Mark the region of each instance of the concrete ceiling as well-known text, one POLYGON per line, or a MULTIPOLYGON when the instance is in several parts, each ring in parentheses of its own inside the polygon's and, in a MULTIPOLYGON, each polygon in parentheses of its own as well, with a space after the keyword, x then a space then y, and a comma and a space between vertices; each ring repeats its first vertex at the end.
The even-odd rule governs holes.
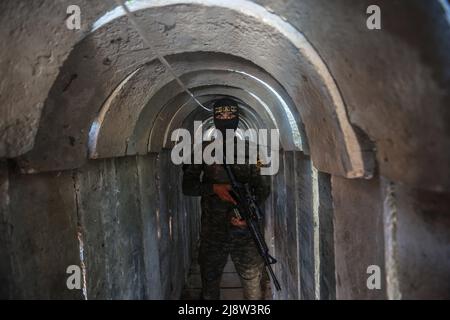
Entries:
MULTIPOLYGON (((410 1, 406 8, 400 2, 378 1, 383 13, 383 31, 370 31, 365 26, 367 1, 350 4, 346 1, 303 0, 299 1, 194 0, 136 1, 131 5, 139 22, 152 37, 156 48, 169 59, 175 70, 192 90, 205 102, 216 96, 233 94, 249 106, 248 117, 280 129, 283 137, 282 146, 287 150, 302 150, 310 154, 318 170, 349 178, 372 177, 377 167, 380 173, 389 179, 440 191, 450 186, 450 179, 441 174, 450 162, 450 141, 449 118, 449 24, 441 1, 429 1, 425 7, 420 1, 410 1)), ((1 80, 2 124, 1 157, 17 157, 24 172, 72 169, 82 166, 89 158, 113 157, 151 152, 167 146, 167 131, 184 123, 182 118, 196 112, 205 117, 186 97, 173 78, 155 58, 152 48, 146 48, 136 31, 114 2, 99 5, 81 1, 82 12, 86 12, 82 35, 68 32, 60 20, 62 3, 42 5, 36 16, 26 19, 31 4, 19 15, 17 7, 4 3, 0 4, 1 14, 15 16, 16 31, 5 34, 9 47, 2 43, 0 68, 7 76, 1 80), (32 36, 34 46, 24 44, 32 36), (54 33, 36 34, 39 29, 54 33)))

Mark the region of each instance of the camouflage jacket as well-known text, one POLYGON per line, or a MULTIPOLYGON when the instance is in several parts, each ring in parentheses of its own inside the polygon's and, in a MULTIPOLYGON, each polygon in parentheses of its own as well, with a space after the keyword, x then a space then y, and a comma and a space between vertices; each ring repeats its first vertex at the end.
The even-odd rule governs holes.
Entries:
MULTIPOLYGON (((231 210, 232 206, 230 203, 221 200, 213 191, 213 184, 228 184, 230 183, 226 172, 222 164, 216 164, 208 165, 204 163, 200 164, 191 164, 183 166, 183 181, 182 185, 183 193, 188 196, 202 196, 202 205, 206 205, 213 210, 222 211, 226 211, 231 210)), ((230 166, 238 182, 243 183, 248 183, 250 187, 253 191, 256 197, 257 202, 261 205, 268 196, 270 192, 270 177, 261 175, 259 165, 255 164, 249 164, 248 157, 248 153, 246 153, 246 164, 232 164, 230 166)), ((246 146, 248 149, 248 144, 246 141, 246 146)), ((204 148, 208 143, 203 145, 204 148)))

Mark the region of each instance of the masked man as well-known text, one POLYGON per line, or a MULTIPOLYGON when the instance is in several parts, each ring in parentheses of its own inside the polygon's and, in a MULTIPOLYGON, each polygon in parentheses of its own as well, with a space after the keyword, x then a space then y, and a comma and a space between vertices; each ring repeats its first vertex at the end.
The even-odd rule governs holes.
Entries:
MULTIPOLYGON (((245 222, 234 211, 235 200, 232 196, 230 182, 222 164, 216 163, 210 165, 204 164, 197 164, 183 165, 183 194, 190 196, 201 196, 201 205, 202 209, 200 243, 198 262, 200 267, 202 282, 202 299, 220 299, 220 284, 223 270, 229 254, 241 279, 244 290, 244 298, 249 299, 262 299, 261 280, 264 270, 264 264, 245 222)), ((260 175, 259 165, 248 163, 248 152, 246 152, 246 164, 236 164, 238 152, 235 148, 235 161, 230 166, 239 183, 248 183, 253 191, 260 206, 270 193, 270 178, 260 175)), ((239 113, 238 104, 233 99, 222 99, 215 102, 213 109, 214 123, 216 128, 226 137, 226 129, 236 130, 239 122, 239 113)), ((236 135, 231 145, 236 148, 236 135)), ((248 151, 248 141, 245 145, 248 151)), ((222 151, 226 154, 225 147, 222 151)), ((224 143, 224 147, 229 145, 224 143)))

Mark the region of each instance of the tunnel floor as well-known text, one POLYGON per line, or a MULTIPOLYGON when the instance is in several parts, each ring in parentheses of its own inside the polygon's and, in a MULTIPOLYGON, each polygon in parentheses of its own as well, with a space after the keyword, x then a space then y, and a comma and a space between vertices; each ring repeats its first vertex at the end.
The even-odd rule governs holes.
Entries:
MULTIPOLYGON (((239 276, 230 257, 229 256, 222 275, 221 286, 221 300, 244 300, 243 290, 239 276)), ((180 298, 182 300, 201 300, 201 290, 202 286, 201 283, 200 268, 196 259, 194 259, 191 266, 187 279, 180 298)), ((263 290, 264 300, 272 300, 272 294, 270 286, 270 282, 265 272, 265 277, 263 277, 261 285, 263 290)), ((198 256, 196 251, 194 257, 198 256)))

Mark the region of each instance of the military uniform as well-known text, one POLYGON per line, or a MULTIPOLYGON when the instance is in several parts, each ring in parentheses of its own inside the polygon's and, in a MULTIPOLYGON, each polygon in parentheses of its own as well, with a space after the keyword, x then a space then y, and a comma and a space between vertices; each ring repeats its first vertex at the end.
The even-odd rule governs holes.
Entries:
MULTIPOLYGON (((247 227, 242 228, 231 225, 231 219, 233 215, 233 204, 220 199, 213 191, 213 184, 230 184, 229 180, 223 165, 219 164, 208 165, 204 164, 183 165, 183 194, 191 196, 201 196, 201 205, 202 211, 199 255, 198 259, 201 273, 204 299, 220 299, 220 283, 223 270, 229 254, 241 279, 244 290, 244 298, 249 299, 262 299, 261 280, 264 270, 264 264, 251 235, 247 227)), ((230 165, 238 182, 243 183, 249 183, 255 194, 257 202, 261 205, 270 192, 270 177, 260 175, 259 165, 248 164, 248 156, 245 164, 234 164, 230 165)))

